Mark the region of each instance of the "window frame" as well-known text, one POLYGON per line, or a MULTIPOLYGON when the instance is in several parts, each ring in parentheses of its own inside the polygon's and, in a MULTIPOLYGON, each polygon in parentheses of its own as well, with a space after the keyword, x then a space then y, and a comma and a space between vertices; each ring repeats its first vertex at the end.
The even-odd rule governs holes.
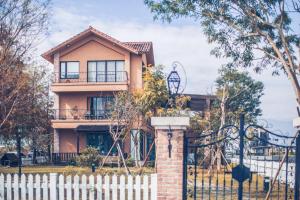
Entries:
POLYGON ((98 62, 104 62, 105 64, 105 70, 104 72, 105 78, 104 82, 124 82, 122 81, 117 81, 117 72, 125 72, 125 60, 88 60, 87 63, 87 77, 86 77, 88 82, 101 82, 103 81, 98 81, 98 75, 97 77, 98 69, 98 62), (89 81, 89 63, 93 63, 92 62, 96 63, 96 72, 95 70, 96 76, 96 80, 94 81, 89 81), (108 62, 114 62, 114 81, 108 81, 108 72, 112 72, 110 71, 108 71, 107 68, 108 62), (117 62, 123 62, 124 64, 124 70, 122 71, 117 71, 117 62))
POLYGON ((59 71, 60 79, 79 79, 80 77, 80 61, 60 61, 59 71), (71 78, 73 77, 70 78, 66 75, 68 75, 68 69, 67 71, 68 66, 67 68, 67 63, 78 63, 78 77, 76 78, 71 78), (61 71, 62 67, 62 63, 65 63, 64 69, 65 71, 63 75, 62 73, 62 69, 61 71), (64 77, 61 76, 64 75, 64 77))

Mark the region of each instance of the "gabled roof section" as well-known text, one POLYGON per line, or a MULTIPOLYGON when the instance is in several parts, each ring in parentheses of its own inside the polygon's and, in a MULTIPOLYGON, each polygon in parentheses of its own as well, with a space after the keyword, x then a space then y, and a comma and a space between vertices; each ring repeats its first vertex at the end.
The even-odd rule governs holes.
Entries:
POLYGON ((90 35, 88 34, 93 34, 99 37, 107 40, 132 53, 137 54, 149 53, 152 49, 152 42, 122 42, 102 32, 97 30, 91 26, 89 28, 78 34, 65 41, 53 48, 42 54, 42 57, 51 62, 53 62, 53 55, 57 52, 64 48, 65 48, 78 41, 85 36, 90 35))

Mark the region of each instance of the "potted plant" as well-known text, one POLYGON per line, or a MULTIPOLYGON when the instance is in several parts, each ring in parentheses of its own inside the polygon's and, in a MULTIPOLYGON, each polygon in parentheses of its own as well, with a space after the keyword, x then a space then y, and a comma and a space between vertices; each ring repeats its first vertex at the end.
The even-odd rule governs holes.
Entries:
POLYGON ((79 118, 79 111, 77 106, 74 106, 71 111, 71 115, 72 115, 74 120, 78 120, 79 118))

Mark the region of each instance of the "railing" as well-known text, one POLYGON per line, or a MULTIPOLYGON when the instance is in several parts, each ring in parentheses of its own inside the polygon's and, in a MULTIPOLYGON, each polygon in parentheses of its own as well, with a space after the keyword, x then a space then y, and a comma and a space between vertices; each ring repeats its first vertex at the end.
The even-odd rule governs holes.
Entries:
POLYGON ((96 110, 78 109, 55 109, 54 112, 53 119, 58 120, 96 120, 107 119, 110 117, 111 111, 109 110, 96 110))
MULTIPOLYGON (((80 155, 80 153, 78 154, 75 152, 69 152, 67 153, 52 153, 52 161, 51 159, 52 164, 59 165, 70 165, 76 164, 76 157, 80 155)), ((115 155, 117 154, 110 153, 108 157, 106 159, 105 165, 110 166, 118 166, 119 160, 119 156, 115 155)), ((100 156, 103 160, 106 156, 106 154, 99 154, 99 158, 100 156)), ((124 157, 126 158, 125 154, 124 157)))
POLYGON ((128 175, 123 175, 119 176, 115 175, 111 176, 92 175, 88 176, 84 175, 81 176, 77 175, 73 176, 69 175, 67 176, 51 173, 42 175, 38 174, 34 175, 31 174, 27 175, 23 174, 19 178, 17 174, 0 174, 0 200, 9 199, 25 199, 32 200, 36 199, 41 200, 49 200, 47 199, 56 200, 76 200, 81 199, 85 200, 87 199, 91 200, 102 199, 130 199, 157 200, 157 174, 145 175, 142 176, 138 175, 134 176, 128 175))
POLYGON ((125 71, 113 71, 101 72, 91 71, 89 72, 68 72, 64 74, 58 73, 54 73, 53 82, 54 83, 65 83, 84 82, 88 83, 115 82, 124 82, 128 80, 127 72, 125 71))
POLYGON ((52 163, 55 164, 69 164, 73 161, 74 161, 76 157, 79 154, 75 153, 52 153, 52 163))

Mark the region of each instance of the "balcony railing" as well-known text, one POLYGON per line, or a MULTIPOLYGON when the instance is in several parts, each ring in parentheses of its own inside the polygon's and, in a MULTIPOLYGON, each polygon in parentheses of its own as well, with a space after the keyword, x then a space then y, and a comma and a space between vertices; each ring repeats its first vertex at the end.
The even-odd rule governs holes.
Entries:
POLYGON ((54 119, 57 120, 94 120, 109 119, 111 115, 111 111, 109 110, 97 110, 77 109, 55 109, 54 112, 54 119))
POLYGON ((89 72, 69 72, 64 74, 58 73, 54 73, 53 82, 56 83, 72 83, 76 82, 89 83, 95 83, 114 82, 126 82, 128 79, 127 72, 125 71, 111 71, 103 72, 95 71, 91 71, 89 72))

